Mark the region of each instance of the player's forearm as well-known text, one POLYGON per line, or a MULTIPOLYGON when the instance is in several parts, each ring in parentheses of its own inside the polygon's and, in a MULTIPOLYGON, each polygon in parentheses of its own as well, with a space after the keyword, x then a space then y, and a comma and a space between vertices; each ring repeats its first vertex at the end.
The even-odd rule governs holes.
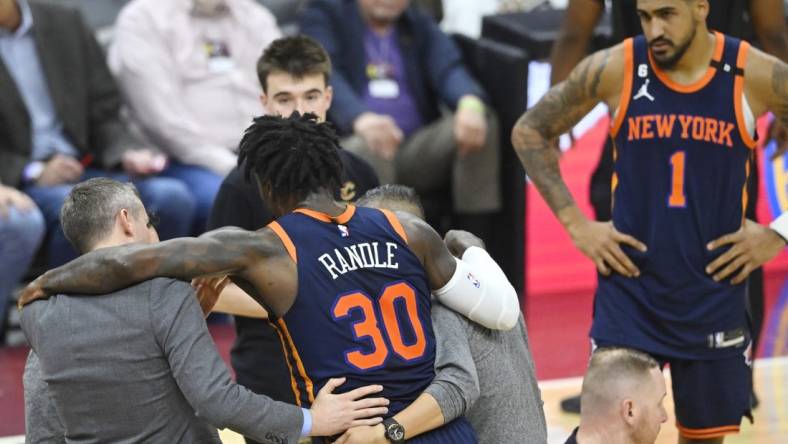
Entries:
POLYGON ((565 81, 551 88, 539 102, 519 119, 512 131, 512 144, 527 173, 553 212, 567 228, 571 222, 567 217, 573 217, 579 212, 572 210, 566 213, 566 209, 576 208, 575 203, 560 173, 559 162, 560 151, 550 143, 560 135, 569 130, 600 102, 605 95, 602 90, 610 88, 611 78, 603 75, 613 52, 609 49, 594 54, 586 58, 576 67, 565 81))
POLYGON ((230 284, 225 287, 212 311, 253 318, 268 319, 268 312, 248 294, 235 284, 230 284))
POLYGON ((106 248, 87 253, 60 267, 48 271, 40 276, 37 280, 42 290, 47 294, 71 293, 88 294, 102 294, 126 287, 136 282, 133 261, 129 260, 140 247, 140 245, 130 245, 120 247, 106 248))
POLYGON ((405 438, 409 439, 439 427, 444 424, 444 418, 440 408, 435 398, 428 394, 422 393, 418 398, 405 409, 393 417, 405 430, 405 438))
POLYGON ((226 229, 207 233, 199 238, 179 238, 155 244, 133 244, 99 249, 85 254, 69 263, 48 272, 41 276, 38 282, 46 294, 68 293, 101 294, 112 292, 155 277, 168 277, 188 281, 194 278, 217 273, 230 274, 238 269, 246 256, 247 248, 240 244, 243 239, 233 239, 233 233, 244 231, 226 229))
MULTIPOLYGON (((529 115, 533 110, 525 114, 514 128, 512 140, 515 150, 529 177, 554 214, 560 219, 567 208, 577 207, 561 175, 559 164, 559 151, 550 144, 544 134, 531 127, 528 122, 529 115)), ((566 228, 568 221, 561 220, 566 228)))

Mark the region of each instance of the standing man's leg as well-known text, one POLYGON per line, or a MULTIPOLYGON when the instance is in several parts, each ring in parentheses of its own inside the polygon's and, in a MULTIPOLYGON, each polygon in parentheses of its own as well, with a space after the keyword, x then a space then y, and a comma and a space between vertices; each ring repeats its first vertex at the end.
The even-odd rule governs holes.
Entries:
POLYGON ((401 147, 396 160, 397 182, 413 187, 421 195, 447 188, 451 188, 453 208, 458 218, 456 226, 474 233, 489 241, 493 219, 490 215, 500 210, 502 205, 501 198, 499 168, 500 134, 497 119, 494 115, 488 113, 485 145, 477 151, 463 156, 458 156, 454 128, 454 119, 452 115, 447 115, 414 133, 401 147))
MULTIPOLYGON (((752 348, 753 360, 756 356, 760 342, 761 331, 763 326, 764 314, 764 296, 763 268, 759 267, 750 274, 747 279, 747 309, 750 323, 752 342, 752 348)), ((749 197, 745 214, 747 218, 757 222, 757 218, 756 209, 760 191, 759 186, 759 173, 758 150, 753 150, 753 164, 747 185, 749 197)), ((753 386, 751 397, 751 405, 753 409, 758 406, 758 400, 753 386)))
MULTIPOLYGON (((613 147, 612 138, 606 137, 599 160, 591 176, 589 187, 589 193, 590 199, 595 215, 596 221, 608 221, 612 219, 612 191, 611 187, 612 175, 614 170, 613 147)), ((580 394, 564 398, 561 402, 561 409, 566 412, 580 414, 580 394)))
POLYGON ((130 177, 122 172, 88 168, 80 180, 85 180, 95 177, 106 177, 123 182, 133 182, 140 194, 141 199, 147 210, 157 216, 159 220, 157 231, 161 240, 165 240, 177 237, 190 236, 196 209, 196 204, 186 185, 178 180, 170 178, 154 176, 142 177, 130 177))
POLYGON ((189 236, 192 232, 197 206, 194 198, 185 184, 175 179, 163 177, 151 177, 133 181, 140 193, 141 199, 147 209, 158 217, 159 221, 157 229, 160 239, 165 240, 178 237, 189 236))
POLYGON ((59 219, 60 208, 74 185, 70 184, 65 185, 51 186, 31 186, 24 189, 24 192, 29 195, 39 208, 43 216, 46 226, 46 240, 45 244, 47 259, 47 267, 52 268, 62 265, 71 260, 77 257, 77 253, 66 238, 60 226, 59 219))
MULTIPOLYGON (((358 135, 353 135, 340 140, 340 147, 358 156, 368 163, 373 169, 377 175, 381 184, 389 184, 397 182, 394 160, 385 159, 373 151, 362 137, 358 135)), ((403 148, 400 145, 400 150, 403 148)))
POLYGON ((45 233, 46 227, 43 216, 37 207, 21 210, 9 205, 4 216, 0 216, 0 271, 0 323, 0 346, 4 343, 5 322, 7 310, 12 292, 24 276, 37 251, 45 233))
POLYGON ((216 196, 224 178, 206 169, 200 167, 182 164, 177 162, 172 162, 159 176, 177 179, 185 184, 192 195, 196 205, 196 212, 192 229, 191 234, 196 236, 201 234, 206 231, 207 221, 209 216, 216 196))

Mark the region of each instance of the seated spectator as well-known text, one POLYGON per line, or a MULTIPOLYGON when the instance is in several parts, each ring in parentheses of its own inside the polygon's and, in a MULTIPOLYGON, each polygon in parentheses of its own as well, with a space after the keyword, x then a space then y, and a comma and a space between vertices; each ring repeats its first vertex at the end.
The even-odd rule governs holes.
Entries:
POLYGON ((129 103, 132 121, 138 125, 145 136, 173 159, 163 175, 184 181, 193 194, 197 204, 197 215, 193 235, 203 233, 214 200, 223 178, 236 164, 237 156, 235 152, 241 135, 254 116, 261 114, 259 99, 261 89, 255 75, 255 64, 262 50, 281 35, 273 15, 255 0, 133 0, 121 12, 117 21, 113 41, 109 50, 109 65, 129 103))
POLYGON ((342 142, 343 148, 356 153, 373 165, 383 183, 397 182, 414 187, 421 196, 451 187, 454 211, 459 215, 457 226, 478 233, 488 230, 479 226, 485 220, 484 216, 501 208, 498 159, 499 137, 497 126, 486 105, 484 93, 462 64, 461 54, 450 38, 441 31, 432 19, 409 4, 408 0, 314 0, 305 10, 301 19, 302 31, 322 43, 334 63, 331 81, 335 94, 329 117, 344 134, 352 136, 342 142), (454 112, 442 115, 439 108, 445 104, 454 112))
POLYGON ((0 348, 4 342, 6 312, 12 292, 24 275, 33 258, 44 235, 45 227, 43 217, 38 209, 29 197, 14 188, 0 184, 0 271, 0 326, 0 348))
POLYGON ((0 0, 0 134, 0 180, 7 185, 18 187, 32 198, 43 214, 48 230, 47 252, 50 266, 63 264, 76 255, 64 237, 58 222, 59 211, 73 184, 90 177, 109 176, 122 180, 133 177, 147 206, 161 218, 161 237, 168 238, 186 235, 192 223, 194 203, 186 187, 175 179, 150 177, 164 169, 166 159, 135 141, 122 126, 119 119, 120 98, 97 43, 77 11, 62 5, 24 0, 0 0))
POLYGON ((606 444, 610 443, 631 444, 653 444, 656 440, 662 424, 667 421, 667 414, 663 404, 666 393, 666 387, 659 363, 646 353, 627 348, 599 348, 593 353, 582 384, 580 425, 573 432, 565 444, 606 444))
MULTIPOLYGON (((227 427, 266 443, 295 443, 300 436, 327 435, 343 431, 355 423, 380 423, 380 418, 354 421, 358 418, 385 414, 387 401, 382 398, 355 400, 382 390, 382 386, 365 386, 341 395, 331 394, 345 379, 330 379, 318 393, 309 410, 259 396, 234 383, 209 334, 193 289, 188 283, 163 278, 147 281, 101 297, 93 295, 59 295, 47 301, 32 304, 22 312, 22 327, 35 353, 30 354, 25 376, 26 394, 35 393, 40 396, 28 400, 28 411, 46 415, 54 410, 59 418, 43 417, 28 421, 31 435, 56 437, 64 436, 66 441, 97 442, 220 443, 216 429, 227 427), (55 429, 42 433, 34 429, 40 426, 55 429), (56 408, 42 407, 50 403, 56 408)), ((81 253, 130 243, 147 244, 159 242, 156 231, 133 185, 97 177, 74 187, 63 206, 61 222, 67 237, 81 253)), ((196 285, 201 293, 220 293, 226 278, 200 279, 196 285)))

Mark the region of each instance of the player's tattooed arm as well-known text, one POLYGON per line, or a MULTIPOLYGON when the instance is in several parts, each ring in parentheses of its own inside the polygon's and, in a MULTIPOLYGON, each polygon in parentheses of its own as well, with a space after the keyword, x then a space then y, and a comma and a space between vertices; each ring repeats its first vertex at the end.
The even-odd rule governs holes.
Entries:
POLYGON ((771 79, 771 87, 773 98, 771 110, 775 115, 784 128, 788 128, 788 65, 775 59, 772 70, 771 79))
POLYGON ((527 173, 553 212, 569 233, 578 249, 591 259, 602 274, 609 275, 613 270, 625 276, 639 276, 639 270, 621 249, 619 244, 624 243, 644 252, 647 247, 637 240, 616 230, 611 223, 592 222, 585 217, 575 203, 560 173, 558 151, 551 142, 572 127, 601 101, 613 105, 622 93, 621 89, 624 67, 624 44, 588 56, 572 71, 567 80, 555 86, 533 107, 520 118, 513 130, 512 139, 513 145, 527 173))
POLYGON ((211 231, 198 238, 180 238, 153 244, 134 244, 100 249, 83 255, 69 263, 45 273, 28 286, 20 297, 20 306, 46 295, 61 293, 102 294, 111 292, 154 277, 169 277, 187 281, 198 276, 233 274, 240 273, 253 261, 271 253, 276 247, 260 241, 261 234, 233 228, 211 231))
POLYGON ((601 92, 609 79, 603 77, 614 48, 593 54, 585 59, 572 71, 567 80, 551 88, 545 96, 519 119, 513 130, 512 137, 513 145, 530 178, 555 214, 561 219, 561 211, 574 205, 574 201, 560 174, 558 161, 560 153, 551 143, 559 136, 569 130, 599 102, 606 99, 601 92))

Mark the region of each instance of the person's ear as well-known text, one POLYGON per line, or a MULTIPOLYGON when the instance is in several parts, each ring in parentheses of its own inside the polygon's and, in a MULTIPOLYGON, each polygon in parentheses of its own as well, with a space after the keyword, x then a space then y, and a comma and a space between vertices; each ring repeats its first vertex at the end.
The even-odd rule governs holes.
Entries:
POLYGON ((129 211, 125 209, 121 209, 116 217, 116 220, 125 237, 134 237, 133 223, 131 215, 129 211))
POLYGON ((326 110, 330 109, 332 103, 333 97, 333 89, 330 85, 326 87, 325 91, 326 103, 327 101, 326 110))
POLYGON ((623 421, 633 427, 636 423, 636 414, 637 416, 636 408, 632 399, 626 398, 620 402, 620 409, 619 413, 623 421))
POLYGON ((697 21, 701 21, 705 22, 708 16, 709 12, 709 2, 706 0, 696 0, 693 6, 693 13, 697 21))

